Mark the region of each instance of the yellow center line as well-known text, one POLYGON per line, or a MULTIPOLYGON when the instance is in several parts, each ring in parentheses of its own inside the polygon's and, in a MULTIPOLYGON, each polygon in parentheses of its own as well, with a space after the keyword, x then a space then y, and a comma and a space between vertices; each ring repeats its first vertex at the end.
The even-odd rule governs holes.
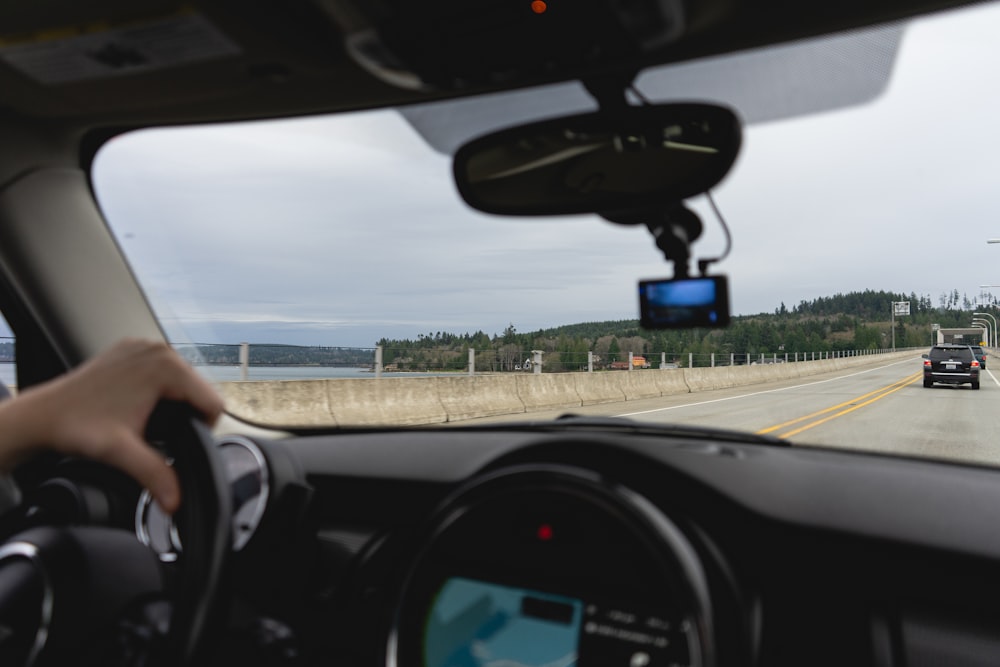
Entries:
POLYGON ((807 424, 797 429, 782 434, 777 437, 786 438, 791 437, 809 429, 868 405, 903 388, 921 378, 924 373, 920 371, 914 374, 894 383, 822 410, 757 431, 757 434, 767 434, 841 409, 850 406, 840 411, 807 424))

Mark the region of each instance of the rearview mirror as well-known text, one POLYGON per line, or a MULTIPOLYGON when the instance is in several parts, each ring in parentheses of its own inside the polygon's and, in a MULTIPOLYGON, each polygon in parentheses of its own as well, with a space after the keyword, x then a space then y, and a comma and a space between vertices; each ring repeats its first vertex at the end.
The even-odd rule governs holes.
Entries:
POLYGON ((484 212, 508 215, 545 215, 638 210, 691 197, 709 190, 723 178, 734 162, 741 143, 741 126, 734 112, 720 106, 687 103, 628 107, 610 112, 598 112, 555 119, 511 128, 473 140, 459 149, 454 157, 454 175, 459 192, 469 205, 484 212))

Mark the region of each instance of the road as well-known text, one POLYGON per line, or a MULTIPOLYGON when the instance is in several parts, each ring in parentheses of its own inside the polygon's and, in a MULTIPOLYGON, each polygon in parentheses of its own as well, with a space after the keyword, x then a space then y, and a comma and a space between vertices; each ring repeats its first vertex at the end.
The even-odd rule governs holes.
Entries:
MULTIPOLYGON (((1000 463, 1000 417, 995 413, 1000 397, 1000 382, 991 370, 984 371, 978 392, 967 385, 955 386, 937 385, 929 389, 922 387, 922 361, 917 354, 913 358, 853 371, 842 371, 800 379, 730 389, 576 408, 569 412, 590 416, 624 416, 651 422, 699 425, 771 434, 797 445, 816 445, 995 464, 1000 463)), ((504 416, 471 421, 480 423, 552 418, 568 411, 564 410, 504 416)))

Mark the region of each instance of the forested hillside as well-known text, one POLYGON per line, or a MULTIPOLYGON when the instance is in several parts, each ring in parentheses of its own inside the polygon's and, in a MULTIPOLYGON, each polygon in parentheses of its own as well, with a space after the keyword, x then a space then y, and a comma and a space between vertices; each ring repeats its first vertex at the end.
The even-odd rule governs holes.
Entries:
POLYGON ((533 332, 519 332, 513 322, 503 331, 491 335, 481 331, 469 333, 430 332, 414 340, 382 339, 376 343, 384 349, 384 362, 401 368, 462 366, 466 361, 468 348, 476 349, 478 370, 515 370, 535 349, 544 351, 545 370, 576 370, 586 362, 588 352, 593 352, 601 366, 635 355, 652 356, 656 363, 665 352, 670 360, 684 360, 689 353, 701 356, 713 354, 726 358, 733 353, 745 359, 765 355, 883 349, 893 346, 891 303, 909 301, 911 315, 895 317, 895 347, 924 347, 931 344, 933 323, 945 328, 970 326, 973 313, 984 309, 997 315, 997 304, 977 305, 956 290, 940 295, 936 305, 929 296, 869 290, 803 301, 789 309, 783 302, 771 313, 734 317, 728 328, 667 331, 652 331, 639 328, 638 320, 577 323, 533 332))

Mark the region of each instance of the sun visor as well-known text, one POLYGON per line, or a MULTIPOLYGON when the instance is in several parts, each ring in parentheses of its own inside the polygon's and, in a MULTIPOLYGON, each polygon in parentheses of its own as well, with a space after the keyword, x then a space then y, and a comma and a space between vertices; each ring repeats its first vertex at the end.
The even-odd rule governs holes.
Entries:
MULTIPOLYGON (((886 90, 906 24, 897 23, 830 36, 648 70, 640 74, 634 85, 651 102, 686 101, 709 102, 734 107, 745 124, 760 123, 866 104, 886 90)), ((510 92, 401 108, 402 115, 435 150, 449 155, 468 140, 486 133, 525 122, 596 109, 596 103, 579 82, 547 86, 548 95, 540 96, 537 90, 510 92)))

